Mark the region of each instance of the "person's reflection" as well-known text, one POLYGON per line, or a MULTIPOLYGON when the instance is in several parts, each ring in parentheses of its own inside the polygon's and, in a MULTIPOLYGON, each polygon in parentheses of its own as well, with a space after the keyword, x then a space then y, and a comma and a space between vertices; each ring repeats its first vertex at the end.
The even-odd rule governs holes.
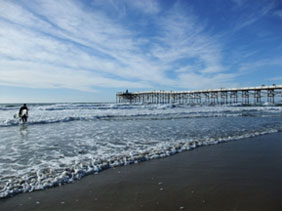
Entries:
POLYGON ((22 139, 26 140, 28 136, 28 125, 24 124, 20 125, 20 132, 22 139))

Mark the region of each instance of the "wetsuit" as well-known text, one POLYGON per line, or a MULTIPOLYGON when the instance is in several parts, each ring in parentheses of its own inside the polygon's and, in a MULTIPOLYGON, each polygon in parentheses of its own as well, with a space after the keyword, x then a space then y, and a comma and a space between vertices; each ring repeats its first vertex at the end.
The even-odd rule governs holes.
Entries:
POLYGON ((28 109, 26 105, 24 105, 20 108, 19 113, 19 115, 21 118, 23 122, 27 122, 28 114, 28 109), (22 115, 22 111, 25 110, 27 110, 26 114, 22 115))

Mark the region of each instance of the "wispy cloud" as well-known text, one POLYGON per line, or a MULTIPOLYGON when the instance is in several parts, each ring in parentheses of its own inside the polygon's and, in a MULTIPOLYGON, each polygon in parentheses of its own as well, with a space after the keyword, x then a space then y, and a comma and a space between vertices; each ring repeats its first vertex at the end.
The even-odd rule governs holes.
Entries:
POLYGON ((160 12, 160 6, 158 2, 159 1, 149 0, 137 1, 127 0, 123 0, 123 2, 127 2, 125 3, 129 4, 137 9, 141 10, 142 12, 151 14, 155 14, 159 12, 160 12))
POLYGON ((203 32, 204 28, 200 21, 196 17, 190 13, 190 15, 183 14, 181 9, 176 4, 167 15, 158 20, 159 22, 160 30, 163 32, 157 38, 158 42, 157 42, 152 50, 152 55, 162 61, 166 61, 167 65, 171 68, 175 67, 177 62, 180 60, 196 60, 202 64, 199 69, 195 68, 194 70, 202 74, 209 73, 215 73, 223 71, 221 64, 221 47, 218 41, 212 36, 203 32))
POLYGON ((282 76, 280 77, 273 77, 267 79, 270 81, 282 81, 282 76))
MULTIPOLYGON (((259 68, 272 66, 281 67, 282 67, 282 63, 281 59, 274 58, 272 59, 264 59, 254 62, 245 62, 240 64, 238 70, 238 74, 240 75, 245 74, 249 74, 250 72, 254 72, 258 71, 259 68)), ((277 71, 281 72, 281 70, 277 69, 277 71)))
MULTIPOLYGON (((224 44, 218 37, 207 30, 207 25, 197 15, 189 4, 184 7, 181 1, 175 1, 169 8, 164 10, 160 1, 149 0, 143 1, 124 0, 120 1, 68 1, 43 0, 25 1, 8 1, 2 0, 0 10, 0 85, 18 86, 34 88, 65 88, 86 91, 95 91, 105 87, 116 88, 149 89, 163 87, 172 89, 176 87, 186 89, 191 88, 226 87, 230 84, 237 84, 233 81, 240 72, 229 73, 228 66, 224 65, 224 44)), ((253 23, 270 12, 273 7, 270 3, 267 7, 262 8, 256 13, 240 17, 241 23, 234 28, 240 29, 253 23)), ((237 4, 243 7, 242 3, 238 0, 237 4)))
MULTIPOLYGON (((86 8, 78 2, 68 1, 34 1, 27 5, 15 2, 5 1, 2 5, 1 17, 0 42, 2 59, 1 72, 2 82, 27 86, 28 82, 30 87, 52 87, 56 84, 61 87, 85 90, 92 90, 92 87, 100 86, 120 87, 125 86, 132 88, 150 87, 154 84, 158 86, 167 85, 173 86, 178 83, 166 77, 166 71, 173 68, 175 62, 184 58, 198 58, 205 67, 197 71, 202 73, 211 72, 218 72, 222 70, 220 63, 220 48, 211 38, 201 35, 201 26, 195 19, 194 15, 186 16, 176 6, 166 14, 152 24, 163 33, 141 38, 138 37, 140 32, 127 27, 122 23, 118 23, 99 10, 91 10, 86 8), (28 75, 26 82, 14 81, 9 81, 13 74, 18 75, 23 72, 28 75), (35 77, 37 81, 31 81, 27 79, 35 77), (9 71, 9 78, 4 72, 9 71)), ((156 1, 143 2, 137 1, 124 1, 131 7, 147 13, 154 14, 161 11, 156 1)))
POLYGON ((229 74, 221 73, 216 75, 210 76, 206 75, 206 76, 193 73, 185 73, 179 75, 180 80, 179 81, 179 87, 186 87, 189 89, 205 89, 210 88, 208 89, 217 88, 237 87, 238 87, 239 83, 234 82, 233 79, 238 75, 234 74, 229 74))
POLYGON ((255 4, 251 4, 248 2, 244 2, 240 0, 233 0, 233 1, 236 5, 238 7, 242 10, 242 15, 238 17, 238 21, 234 28, 235 31, 240 30, 244 28, 253 24, 261 19, 265 16, 271 14, 272 14, 273 11, 272 11, 276 6, 276 1, 265 1, 264 4, 259 4, 261 3, 255 4))
MULTIPOLYGON (((63 78, 55 69, 62 68, 69 72, 75 80, 82 70, 91 73, 100 74, 99 80, 92 80, 91 86, 117 86, 114 84, 125 84, 122 80, 109 79, 107 74, 115 76, 126 77, 138 77, 139 72, 129 71, 130 67, 126 67, 126 63, 123 63, 123 59, 126 60, 126 56, 131 57, 130 52, 134 53, 135 47, 130 32, 117 25, 101 15, 94 15, 86 12, 72 2, 66 2, 56 3, 55 1, 46 3, 44 1, 38 3, 34 8, 30 6, 35 11, 41 11, 41 13, 34 15, 28 11, 28 9, 12 3, 6 3, 6 13, 1 13, 4 20, 1 20, 1 48, 2 60, 12 60, 14 64, 18 64, 13 61, 21 61, 21 64, 13 70, 21 73, 24 62, 29 77, 38 76, 34 72, 43 72, 41 66, 48 67, 52 76, 58 76, 53 78, 56 83, 60 83, 63 78), (11 16, 8 14, 15 14, 11 16)), ((132 87, 140 87, 139 83, 131 83, 129 80, 126 84, 132 87)), ((1 74, 10 68, 11 64, 1 67, 1 74)), ((70 83, 67 88, 73 87, 79 89, 83 88, 70 83)), ((30 83, 35 83, 31 80, 30 83)))

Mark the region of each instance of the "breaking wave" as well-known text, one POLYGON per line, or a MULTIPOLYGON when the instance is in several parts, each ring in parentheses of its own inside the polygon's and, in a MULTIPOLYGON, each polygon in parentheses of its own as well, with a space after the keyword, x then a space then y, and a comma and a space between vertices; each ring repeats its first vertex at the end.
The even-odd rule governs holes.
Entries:
POLYGON ((19 178, 12 178, 4 183, 0 184, 0 198, 4 198, 10 196, 20 193, 27 192, 31 192, 37 190, 41 190, 62 185, 66 183, 71 183, 87 175, 96 174, 103 170, 113 167, 128 165, 150 160, 167 157, 181 152, 194 149, 198 147, 217 144, 225 142, 238 140, 272 133, 281 132, 282 128, 279 129, 267 129, 259 131, 248 132, 232 136, 220 137, 204 137, 200 139, 195 139, 181 140, 174 143, 169 142, 161 143, 143 150, 137 150, 129 153, 125 152, 122 152, 113 156, 105 157, 101 159, 89 158, 85 157, 79 161, 73 161, 74 165, 71 165, 64 168, 60 168, 56 169, 48 168, 35 169, 24 176, 19 178))
POLYGON ((29 117, 27 125, 20 123, 19 119, 12 118, 18 110, 20 104, 0 105, 0 199, 20 193, 40 190, 72 182, 79 179, 88 174, 94 174, 111 167, 127 165, 164 157, 203 146, 252 137, 282 131, 282 107, 276 106, 199 106, 177 105, 143 105, 82 103, 62 104, 29 104, 29 117))

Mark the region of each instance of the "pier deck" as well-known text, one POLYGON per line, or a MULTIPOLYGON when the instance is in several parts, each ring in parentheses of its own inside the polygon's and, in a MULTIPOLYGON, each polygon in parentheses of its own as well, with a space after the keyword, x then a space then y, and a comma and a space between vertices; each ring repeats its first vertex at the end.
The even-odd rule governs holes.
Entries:
POLYGON ((213 89, 190 91, 166 91, 162 90, 158 91, 130 92, 118 92, 116 95, 116 103, 127 103, 162 104, 210 104, 235 104, 239 103, 244 104, 260 104, 266 102, 272 104, 277 103, 282 103, 282 85, 274 85, 270 86, 247 87, 241 88, 229 88, 213 89))

